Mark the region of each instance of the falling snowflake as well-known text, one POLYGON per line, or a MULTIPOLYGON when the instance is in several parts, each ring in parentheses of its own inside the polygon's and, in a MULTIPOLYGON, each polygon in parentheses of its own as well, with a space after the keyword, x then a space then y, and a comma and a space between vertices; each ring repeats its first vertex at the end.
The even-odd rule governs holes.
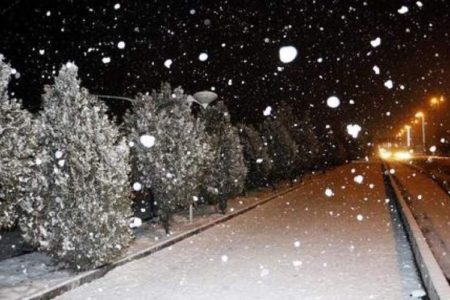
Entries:
POLYGON ((206 53, 200 53, 199 57, 198 58, 199 60, 203 62, 207 60, 208 58, 208 54, 206 53))
POLYGON ((354 177, 354 182, 359 183, 357 184, 362 184, 362 183, 364 179, 365 178, 361 175, 358 175, 354 177))
POLYGON ((298 248, 299 246, 300 248, 301 242, 299 241, 295 241, 294 243, 294 247, 298 248))
POLYGON ((384 84, 385 87, 389 89, 392 89, 393 87, 393 81, 391 80, 387 80, 384 84))
POLYGON ((118 3, 117 2, 114 6, 115 11, 116 10, 120 9, 121 5, 118 3))
POLYGON ((331 108, 337 108, 340 104, 340 100, 339 98, 335 96, 332 96, 327 99, 327 105, 331 108))
POLYGON ((271 114, 272 109, 271 106, 267 106, 263 112, 263 115, 266 116, 270 116, 271 114))
POLYGON ((284 46, 279 49, 279 58, 282 63, 289 63, 293 61, 294 61, 297 56, 298 52, 296 48, 292 46, 284 46))
POLYGON ((173 62, 171 59, 167 59, 166 61, 165 59, 164 65, 166 68, 170 68, 173 62))
POLYGON ((270 273, 268 269, 264 268, 261 270, 260 276, 263 277, 265 277, 269 275, 269 273, 270 273))
POLYGON ((360 125, 356 124, 350 124, 346 126, 347 132, 347 133, 353 137, 353 138, 357 138, 359 134, 359 133, 362 129, 360 125))
POLYGON ((109 57, 104 57, 103 56, 102 61, 104 64, 109 64, 111 62, 111 58, 109 57))
POLYGON ((376 39, 370 41, 371 46, 375 48, 381 45, 381 39, 382 38, 379 37, 375 38, 376 39))
POLYGON ((120 41, 119 43, 118 41, 117 47, 120 49, 124 49, 126 44, 125 43, 124 41, 120 41))
POLYGON ((221 258, 222 262, 226 263, 227 261, 228 263, 228 256, 226 255, 222 255, 221 258))
POLYGON ((63 152, 59 150, 58 149, 55 153, 55 157, 56 159, 60 159, 63 155, 63 152))
POLYGON ((150 148, 154 146, 156 140, 154 136, 148 135, 143 135, 140 137, 140 141, 143 146, 147 148, 150 148))
POLYGON ((261 158, 257 158, 256 161, 257 164, 259 164, 263 162, 263 159, 261 158))
POLYGON ((364 217, 362 214, 358 214, 356 217, 358 221, 363 221, 364 217))
POLYGON ((142 184, 138 182, 135 182, 133 185, 133 190, 136 191, 140 191, 142 188, 142 184))
POLYGON ((401 8, 396 11, 400 14, 406 14, 409 10, 407 6, 401 6, 401 8))
POLYGON ((437 148, 437 147, 433 145, 433 147, 432 145, 429 149, 431 153, 432 151, 432 153, 436 152, 437 148))
POLYGON ((325 194, 327 197, 331 197, 334 196, 334 193, 332 189, 328 188, 325 189, 325 194))
POLYGON ((302 266, 302 261, 296 260, 292 262, 292 263, 294 267, 298 267, 302 266))
POLYGON ((374 66, 372 67, 374 68, 372 68, 375 74, 378 75, 380 74, 380 68, 376 65, 374 66))
POLYGON ((129 223, 129 227, 132 228, 137 228, 141 226, 142 224, 142 220, 140 218, 136 217, 132 217, 131 219, 130 217, 129 223))

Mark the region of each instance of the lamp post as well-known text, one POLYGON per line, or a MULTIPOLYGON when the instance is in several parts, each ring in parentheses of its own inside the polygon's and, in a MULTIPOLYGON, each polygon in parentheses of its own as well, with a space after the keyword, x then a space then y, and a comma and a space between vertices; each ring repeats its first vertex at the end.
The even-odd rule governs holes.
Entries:
POLYGON ((416 118, 420 118, 421 119, 422 127, 422 139, 423 149, 425 153, 426 151, 426 141, 425 124, 425 116, 423 112, 417 112, 415 115, 416 118))
POLYGON ((405 125, 406 133, 406 139, 407 147, 410 148, 411 146, 411 126, 407 125, 405 125))
MULTIPOLYGON (((216 93, 209 91, 199 91, 201 92, 196 92, 193 96, 189 95, 186 100, 190 103, 195 102, 199 104, 206 110, 207 106, 218 98, 218 96, 216 93)), ((189 220, 191 224, 193 220, 193 210, 194 206, 192 201, 189 207, 189 220)))

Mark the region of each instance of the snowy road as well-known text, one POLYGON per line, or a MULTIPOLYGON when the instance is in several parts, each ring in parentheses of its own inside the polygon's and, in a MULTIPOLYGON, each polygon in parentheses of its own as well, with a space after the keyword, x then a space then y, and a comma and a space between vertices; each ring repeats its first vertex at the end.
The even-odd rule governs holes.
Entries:
POLYGON ((403 299, 414 288, 419 288, 411 266, 396 253, 403 245, 396 243, 379 164, 356 163, 344 166, 308 181, 299 189, 276 199, 251 211, 152 255, 117 268, 98 280, 62 295, 60 299, 359 299, 403 299), (403 274, 410 274, 407 280, 403 274))

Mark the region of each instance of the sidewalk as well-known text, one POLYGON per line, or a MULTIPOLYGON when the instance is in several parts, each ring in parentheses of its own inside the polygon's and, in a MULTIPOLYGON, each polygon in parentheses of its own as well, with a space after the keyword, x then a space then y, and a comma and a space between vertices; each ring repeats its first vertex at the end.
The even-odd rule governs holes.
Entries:
POLYGON ((171 226, 171 235, 167 236, 162 228, 157 224, 145 223, 135 231, 136 238, 122 259, 112 265, 90 271, 76 273, 56 268, 48 256, 42 253, 36 252, 0 261, 0 299, 19 299, 41 297, 47 298, 58 295, 63 291, 69 290, 81 284, 101 277, 114 267, 157 251, 186 237, 215 224, 222 219, 231 217, 244 211, 259 203, 291 189, 286 183, 279 185, 278 190, 274 192, 270 189, 250 193, 247 197, 239 197, 229 201, 227 216, 216 213, 209 207, 202 207, 195 212, 193 224, 189 223, 187 213, 175 215, 173 224, 171 226), (198 215, 199 211, 205 214, 198 215))

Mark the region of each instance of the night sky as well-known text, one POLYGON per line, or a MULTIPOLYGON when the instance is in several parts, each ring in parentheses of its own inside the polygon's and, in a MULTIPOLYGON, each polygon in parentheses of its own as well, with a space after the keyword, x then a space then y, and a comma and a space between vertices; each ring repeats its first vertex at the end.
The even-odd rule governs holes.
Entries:
POLYGON ((11 90, 17 97, 22 98, 27 108, 35 110, 39 107, 43 84, 52 82, 52 75, 69 59, 79 65, 82 82, 93 93, 126 96, 159 88, 161 81, 168 81, 174 86, 180 85, 189 93, 213 88, 228 105, 235 119, 246 119, 253 121, 263 117, 262 112, 267 105, 276 106, 277 101, 284 100, 292 104, 298 111, 309 108, 316 119, 326 124, 328 118, 361 124, 364 129, 375 131, 398 125, 396 121, 411 113, 433 95, 449 95, 450 37, 450 1, 375 0, 371 1, 333 0, 281 1, 98 1, 12 0, 1 2, 0 25, 0 51, 22 76, 12 82, 11 90), (284 64, 279 59, 278 48, 292 44, 298 51, 298 56, 292 63, 284 64), (337 109, 330 109, 326 104, 327 98, 334 95, 342 101, 337 109), (370 42, 379 36, 382 45, 374 48, 370 42), (200 53, 208 53, 207 61, 199 61, 200 53), (393 89, 388 89, 384 84, 389 79, 393 81, 393 89), (169 69, 163 64, 169 59, 173 62, 169 69), (379 76, 372 70, 375 65, 380 68, 379 76), (408 8, 406 13, 398 13, 403 5, 408 8), (117 44, 122 41, 126 46, 121 50, 117 44))

